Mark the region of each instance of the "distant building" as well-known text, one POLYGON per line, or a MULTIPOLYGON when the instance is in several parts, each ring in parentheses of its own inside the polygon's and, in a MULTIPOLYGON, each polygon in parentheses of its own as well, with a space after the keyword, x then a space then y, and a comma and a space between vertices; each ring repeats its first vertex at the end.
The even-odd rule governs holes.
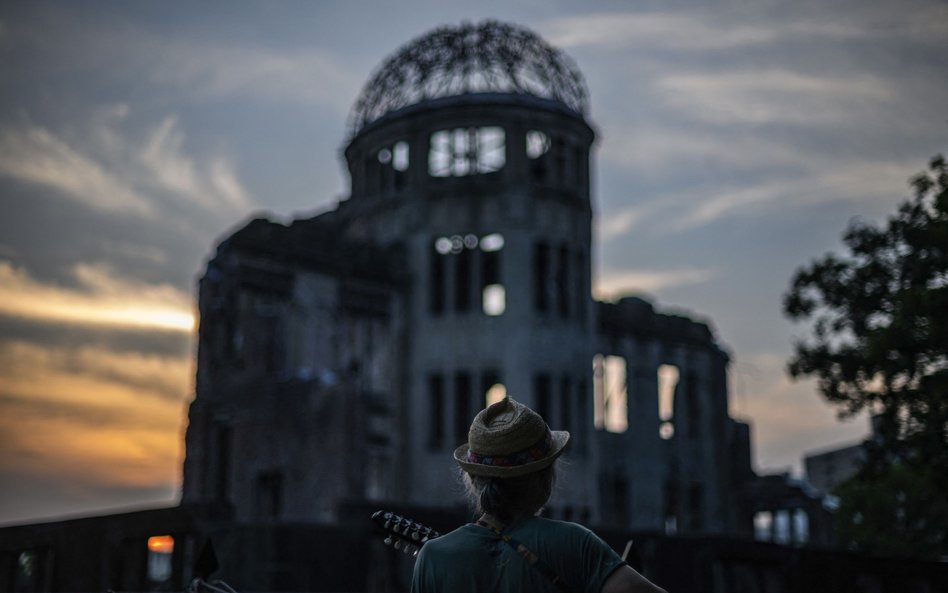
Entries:
POLYGON ((438 29, 402 48, 383 63, 354 106, 344 153, 351 179, 351 193, 332 211, 285 225, 256 218, 221 242, 200 283, 200 323, 196 392, 187 433, 183 501, 230 508, 236 520, 332 522, 344 501, 396 501, 420 506, 457 508, 463 505, 450 452, 466 440, 470 420, 489 400, 510 393, 574 436, 551 515, 632 529, 709 534, 751 533, 751 517, 732 493, 742 480, 752 477, 747 428, 728 417, 727 355, 704 322, 659 312, 639 297, 608 304, 591 299, 592 209, 589 158, 596 134, 586 119, 588 93, 573 62, 529 31, 499 22, 438 29))
POLYGON ((862 443, 805 455, 804 460, 807 481, 816 489, 824 494, 830 494, 837 485, 855 475, 865 460, 866 450, 862 443))

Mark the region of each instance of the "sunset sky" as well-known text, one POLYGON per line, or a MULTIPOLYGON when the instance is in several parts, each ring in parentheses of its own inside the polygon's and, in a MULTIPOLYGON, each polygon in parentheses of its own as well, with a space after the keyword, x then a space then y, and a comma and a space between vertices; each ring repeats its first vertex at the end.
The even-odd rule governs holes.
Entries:
POLYGON ((193 396, 195 283, 220 237, 262 212, 280 221, 325 210, 347 194, 348 181, 340 155, 350 107, 377 65, 393 51, 438 25, 495 18, 528 27, 570 55, 584 74, 591 98, 589 118, 598 134, 593 163, 595 294, 608 299, 623 293, 643 294, 664 311, 685 312, 709 323, 731 354, 731 414, 752 423, 756 470, 800 472, 802 454, 856 441, 868 431, 865 417, 840 423, 809 381, 791 383, 784 371, 793 338, 806 332, 782 319, 780 302, 795 268, 840 245, 840 234, 852 218, 881 222, 909 193, 908 180, 948 145, 948 4, 938 0, 863 0, 777 2, 619 1, 189 2, 6 2, 0 3, 0 439, 0 524, 176 503, 179 494, 187 405, 193 396))

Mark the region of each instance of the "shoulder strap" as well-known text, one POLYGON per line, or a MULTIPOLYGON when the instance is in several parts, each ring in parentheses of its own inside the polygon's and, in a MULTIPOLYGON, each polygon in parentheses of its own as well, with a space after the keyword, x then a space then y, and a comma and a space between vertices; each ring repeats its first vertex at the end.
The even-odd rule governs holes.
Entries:
POLYGON ((495 524, 486 514, 477 521, 478 524, 491 530, 498 538, 506 543, 522 558, 531 566, 537 570, 552 584, 563 593, 574 593, 574 591, 562 580, 558 574, 523 544, 504 531, 504 526, 495 524))

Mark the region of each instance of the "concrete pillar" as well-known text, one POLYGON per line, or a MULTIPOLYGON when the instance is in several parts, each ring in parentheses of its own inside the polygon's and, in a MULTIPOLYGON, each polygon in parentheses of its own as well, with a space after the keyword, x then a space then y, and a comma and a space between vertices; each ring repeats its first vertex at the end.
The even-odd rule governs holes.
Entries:
POLYGON ((657 369, 659 365, 660 344, 653 341, 637 341, 625 352, 629 387, 628 391, 629 439, 630 449, 625 456, 627 473, 630 477, 630 492, 632 504, 631 520, 633 529, 647 529, 662 530, 664 522, 664 500, 663 495, 664 477, 661 453, 661 440, 658 432, 659 422, 657 369))

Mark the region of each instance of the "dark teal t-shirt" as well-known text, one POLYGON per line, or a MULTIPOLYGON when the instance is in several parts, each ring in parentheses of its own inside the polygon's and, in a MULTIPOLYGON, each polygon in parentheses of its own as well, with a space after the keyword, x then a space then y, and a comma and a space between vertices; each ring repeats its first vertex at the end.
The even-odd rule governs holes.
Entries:
MULTIPOLYGON (((558 592, 556 588, 536 567, 532 566, 489 529, 473 524, 468 524, 427 543, 422 548, 415 564, 411 593, 488 593, 558 592)), ((578 524, 530 516, 507 527, 506 532, 528 548, 558 575, 570 589, 590 593, 599 593, 606 578, 624 562, 610 547, 590 530, 578 524)))

